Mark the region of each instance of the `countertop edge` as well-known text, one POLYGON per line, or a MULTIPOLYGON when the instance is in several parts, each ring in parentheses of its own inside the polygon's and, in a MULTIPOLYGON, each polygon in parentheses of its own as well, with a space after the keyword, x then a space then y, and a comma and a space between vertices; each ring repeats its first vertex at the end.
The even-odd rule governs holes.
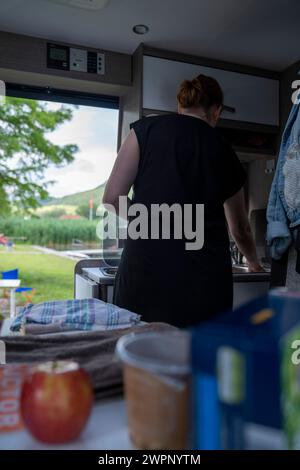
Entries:
POLYGON ((267 272, 265 273, 233 273, 233 282, 270 282, 271 278, 271 273, 267 272))

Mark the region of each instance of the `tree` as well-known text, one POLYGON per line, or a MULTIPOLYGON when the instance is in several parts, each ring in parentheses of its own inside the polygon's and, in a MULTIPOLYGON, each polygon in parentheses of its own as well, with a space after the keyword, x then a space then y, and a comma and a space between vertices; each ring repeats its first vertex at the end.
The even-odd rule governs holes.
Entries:
POLYGON ((79 205, 76 210, 76 214, 86 218, 89 219, 90 211, 90 209, 89 204, 83 203, 79 205))
POLYGON ((52 132, 60 125, 72 119, 72 109, 63 105, 58 110, 50 110, 47 103, 26 99, 7 97, 4 104, 0 105, 0 215, 8 212, 9 208, 13 205, 19 209, 27 211, 38 206, 40 201, 48 198, 47 188, 50 182, 44 181, 44 174, 49 165, 62 166, 73 161, 75 152, 79 149, 76 145, 71 144, 65 145, 56 145, 49 140, 46 134, 52 132))

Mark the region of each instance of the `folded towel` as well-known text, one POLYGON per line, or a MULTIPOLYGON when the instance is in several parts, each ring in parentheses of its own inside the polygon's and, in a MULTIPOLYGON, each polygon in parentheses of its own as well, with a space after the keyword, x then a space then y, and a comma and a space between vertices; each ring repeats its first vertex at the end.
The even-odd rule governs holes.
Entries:
POLYGON ((67 360, 69 359, 78 362, 89 374, 91 378, 97 400, 103 399, 121 394, 123 384, 121 363, 115 358, 115 347, 119 338, 125 334, 132 333, 142 333, 154 331, 165 332, 176 330, 173 326, 161 323, 151 323, 153 324, 140 325, 127 329, 116 329, 112 331, 97 331, 81 333, 60 334, 48 336, 12 336, 0 337, 6 343, 6 359, 7 365, 17 363, 35 364, 46 361, 67 360))
POLYGON ((50 328, 51 332, 59 332, 77 330, 91 331, 102 330, 110 330, 114 329, 127 328, 140 323, 140 315, 118 307, 100 300, 88 298, 90 299, 80 299, 61 301, 46 302, 34 305, 30 304, 22 309, 13 322, 10 329, 15 332, 32 325, 40 325, 39 333, 42 333, 43 325, 45 328, 45 332, 48 333, 50 328))

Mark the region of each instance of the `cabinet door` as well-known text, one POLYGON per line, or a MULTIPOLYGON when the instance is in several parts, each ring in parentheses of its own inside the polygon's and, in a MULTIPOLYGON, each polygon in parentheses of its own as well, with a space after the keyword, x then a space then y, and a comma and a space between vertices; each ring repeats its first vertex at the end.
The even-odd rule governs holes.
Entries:
POLYGON ((177 105, 176 97, 180 83, 185 79, 191 79, 200 74, 200 73, 211 76, 218 80, 224 92, 224 104, 235 108, 236 112, 232 113, 224 111, 222 117, 227 119, 272 125, 279 125, 279 81, 274 79, 217 69, 181 62, 147 56, 144 56, 143 83, 143 108, 165 111, 176 111, 177 105))

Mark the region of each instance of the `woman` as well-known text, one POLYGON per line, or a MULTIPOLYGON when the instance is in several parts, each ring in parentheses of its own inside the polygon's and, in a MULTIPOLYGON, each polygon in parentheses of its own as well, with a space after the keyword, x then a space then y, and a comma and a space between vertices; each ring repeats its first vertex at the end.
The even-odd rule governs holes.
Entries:
MULTIPOLYGON (((204 246, 197 250, 187 250, 185 237, 179 240, 174 236, 170 239, 127 239, 115 283, 115 304, 141 314, 144 321, 162 321, 181 327, 194 325, 232 307, 233 288, 232 271, 227 223, 232 236, 247 260, 251 271, 261 270, 257 257, 245 208, 243 188, 246 177, 242 167, 235 153, 221 138, 215 128, 221 114, 223 103, 223 93, 217 81, 210 77, 200 75, 191 81, 185 80, 181 85, 178 95, 178 114, 149 117, 135 122, 119 153, 104 193, 103 204, 112 204, 118 210, 119 196, 127 196, 132 185, 134 190, 131 203, 143 204, 151 211, 152 204, 179 204, 183 208, 185 204, 192 204, 195 216, 197 204, 204 204, 204 246)), ((153 222, 149 214, 149 223, 153 222)))

